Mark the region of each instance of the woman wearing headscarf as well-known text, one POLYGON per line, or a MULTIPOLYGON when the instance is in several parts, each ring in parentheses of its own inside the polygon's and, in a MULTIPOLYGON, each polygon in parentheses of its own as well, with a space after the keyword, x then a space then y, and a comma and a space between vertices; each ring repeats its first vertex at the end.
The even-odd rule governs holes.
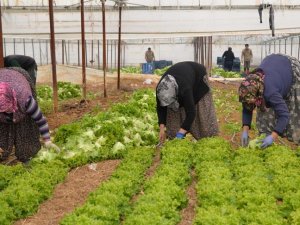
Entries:
POLYGON ((31 57, 23 55, 9 55, 5 57, 4 58, 4 66, 7 67, 20 67, 27 71, 34 85, 36 84, 37 72, 37 65, 35 59, 31 57))
POLYGON ((20 68, 5 68, 0 70, 0 161, 5 160, 11 153, 14 148, 15 155, 19 161, 26 162, 40 150, 41 146, 39 138, 41 134, 46 148, 53 148, 59 151, 59 148, 51 142, 50 137, 48 124, 45 118, 41 112, 36 101, 36 95, 33 82, 27 72, 20 68))
POLYGON ((159 135, 160 143, 164 142, 167 136, 171 139, 175 138, 183 139, 189 131, 196 140, 202 138, 218 135, 218 127, 211 92, 208 83, 206 69, 203 65, 193 62, 180 62, 170 67, 161 78, 156 88, 157 112, 160 131, 159 135))
POLYGON ((287 139, 298 144, 300 143, 300 62, 295 58, 286 55, 278 54, 273 54, 264 58, 260 66, 242 82, 239 88, 239 101, 242 102, 243 108, 242 118, 243 122, 241 141, 242 146, 247 146, 249 141, 248 131, 251 127, 251 124, 253 111, 257 106, 257 123, 256 125, 260 134, 266 134, 267 136, 261 142, 261 148, 265 148, 271 145, 277 138, 279 136, 287 137, 287 139))

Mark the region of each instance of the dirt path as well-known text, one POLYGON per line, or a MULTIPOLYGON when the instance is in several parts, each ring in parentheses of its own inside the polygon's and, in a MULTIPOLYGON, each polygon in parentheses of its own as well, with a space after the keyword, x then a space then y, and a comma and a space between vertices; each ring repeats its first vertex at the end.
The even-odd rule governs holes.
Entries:
POLYGON ((62 218, 68 213, 72 212, 76 208, 84 203, 89 193, 93 191, 98 187, 100 183, 106 181, 110 176, 119 164, 121 162, 118 160, 108 160, 95 164, 85 165, 85 166, 76 168, 70 172, 64 182, 60 184, 55 188, 52 198, 46 201, 42 204, 40 206, 37 213, 31 217, 21 220, 17 221, 14 225, 57 225, 62 218))
POLYGON ((181 212, 181 220, 179 224, 177 225, 192 225, 193 223, 194 218, 196 214, 197 198, 197 194, 196 189, 197 181, 196 176, 194 168, 191 172, 192 177, 192 181, 190 185, 188 187, 186 191, 188 198, 188 202, 187 207, 184 208, 181 212))

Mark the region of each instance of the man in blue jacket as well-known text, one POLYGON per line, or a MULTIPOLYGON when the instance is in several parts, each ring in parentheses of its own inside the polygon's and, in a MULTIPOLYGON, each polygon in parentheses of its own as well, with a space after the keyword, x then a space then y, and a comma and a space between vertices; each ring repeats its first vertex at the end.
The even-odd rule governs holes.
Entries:
POLYGON ((249 141, 248 131, 251 127, 252 116, 254 108, 257 107, 257 127, 260 134, 267 134, 267 137, 261 142, 261 148, 265 148, 271 145, 277 138, 279 136, 287 137, 287 139, 300 145, 300 62, 295 58, 285 55, 277 54, 273 54, 264 58, 259 67, 242 82, 239 88, 239 101, 242 102, 243 108, 242 120, 243 122, 243 129, 241 139, 242 146, 247 146, 249 141))

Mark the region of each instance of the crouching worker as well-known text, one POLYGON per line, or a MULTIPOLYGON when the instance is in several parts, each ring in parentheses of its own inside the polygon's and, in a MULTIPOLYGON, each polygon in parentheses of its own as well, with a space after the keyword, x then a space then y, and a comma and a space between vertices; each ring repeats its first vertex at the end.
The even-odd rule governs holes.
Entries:
POLYGON ((48 124, 45 118, 42 114, 35 99, 36 97, 33 81, 26 71, 20 68, 5 68, 0 70, 0 161, 5 160, 14 151, 17 159, 22 162, 26 162, 38 152, 41 148, 40 139, 40 135, 43 137, 45 148, 53 148, 59 151, 59 148, 51 142, 50 137, 48 124))
POLYGON ((247 146, 249 141, 248 131, 251 127, 252 115, 254 109, 257 108, 256 124, 260 134, 267 134, 266 138, 261 142, 261 148, 265 148, 271 145, 276 140, 278 136, 287 137, 287 139, 296 143, 296 144, 300 144, 300 62, 295 58, 285 55, 277 54, 273 54, 264 58, 260 66, 242 82, 239 88, 239 100, 243 106, 243 111, 242 115, 243 125, 241 139, 242 146, 247 146))
POLYGON ((161 143, 165 142, 166 136, 170 139, 176 138, 183 139, 189 131, 196 140, 206 137, 214 136, 218 134, 218 126, 211 92, 208 83, 206 69, 203 65, 193 62, 179 62, 168 69, 161 78, 156 88, 157 113, 160 130, 159 137, 161 143))

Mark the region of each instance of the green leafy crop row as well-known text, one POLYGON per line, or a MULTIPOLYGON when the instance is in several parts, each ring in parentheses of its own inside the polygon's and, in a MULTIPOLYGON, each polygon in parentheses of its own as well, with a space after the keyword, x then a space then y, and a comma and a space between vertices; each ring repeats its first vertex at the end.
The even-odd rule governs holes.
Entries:
POLYGON ((166 144, 162 150, 162 157, 160 165, 153 177, 145 182, 143 194, 133 206, 133 211, 127 214, 124 224, 128 225, 153 224, 177 224, 180 220, 180 210, 187 204, 187 197, 185 191, 185 189, 190 181, 191 180, 190 171, 192 164, 191 154, 193 147, 191 142, 179 140, 175 140, 166 144))
POLYGON ((94 192, 89 195, 88 199, 84 205, 78 208, 72 213, 66 216, 60 223, 62 225, 80 225, 103 224, 119 224, 121 216, 129 209, 131 197, 137 193, 143 183, 145 170, 149 167, 152 161, 154 150, 153 148, 140 147, 138 148, 132 148, 129 150, 121 164, 108 181, 104 183, 94 192))

